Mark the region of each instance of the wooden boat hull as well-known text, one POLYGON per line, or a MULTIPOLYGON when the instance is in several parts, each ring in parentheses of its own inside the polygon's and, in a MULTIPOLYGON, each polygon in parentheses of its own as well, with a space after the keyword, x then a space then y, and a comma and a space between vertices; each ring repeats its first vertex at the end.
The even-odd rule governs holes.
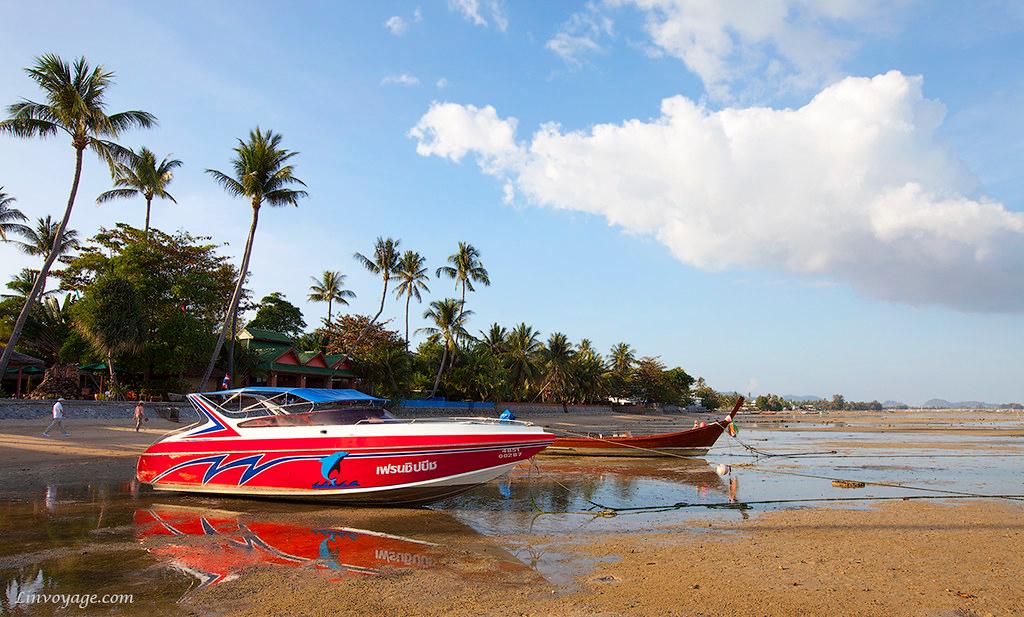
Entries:
POLYGON ((727 425, 722 422, 716 422, 703 427, 678 432, 639 436, 631 436, 605 437, 601 436, 579 437, 572 436, 560 437, 541 454, 552 455, 643 457, 702 456, 715 444, 727 425))
POLYGON ((638 436, 602 436, 567 435, 559 437, 542 453, 548 455, 592 456, 647 457, 702 456, 713 446, 732 421, 744 400, 741 396, 732 411, 722 420, 712 422, 702 426, 682 431, 638 436))

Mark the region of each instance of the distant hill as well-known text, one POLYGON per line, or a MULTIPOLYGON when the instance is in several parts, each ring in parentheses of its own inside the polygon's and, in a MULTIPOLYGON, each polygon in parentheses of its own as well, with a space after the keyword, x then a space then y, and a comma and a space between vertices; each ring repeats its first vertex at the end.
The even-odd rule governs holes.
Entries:
POLYGON ((922 408, 937 409, 949 409, 968 408, 981 409, 1016 408, 1017 404, 1003 404, 989 403, 981 401, 965 401, 953 402, 942 399, 933 398, 925 402, 921 406, 922 408))
POLYGON ((811 402, 815 401, 824 400, 823 397, 811 395, 795 395, 787 394, 782 396, 782 398, 788 401, 795 402, 811 402))

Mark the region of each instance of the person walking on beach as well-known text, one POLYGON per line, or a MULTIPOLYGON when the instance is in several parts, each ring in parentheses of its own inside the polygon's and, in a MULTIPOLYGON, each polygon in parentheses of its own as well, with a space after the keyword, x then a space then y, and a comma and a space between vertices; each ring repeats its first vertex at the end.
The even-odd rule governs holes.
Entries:
POLYGON ((136 423, 135 429, 138 433, 143 422, 149 422, 145 415, 143 400, 139 400, 136 405, 134 409, 134 415, 136 423))
POLYGON ((49 437, 49 433, 55 426, 59 427, 64 437, 68 437, 69 435, 64 426, 64 412, 62 403, 64 400, 63 396, 54 403, 52 410, 52 415, 53 419, 47 428, 42 434, 45 437, 49 437))

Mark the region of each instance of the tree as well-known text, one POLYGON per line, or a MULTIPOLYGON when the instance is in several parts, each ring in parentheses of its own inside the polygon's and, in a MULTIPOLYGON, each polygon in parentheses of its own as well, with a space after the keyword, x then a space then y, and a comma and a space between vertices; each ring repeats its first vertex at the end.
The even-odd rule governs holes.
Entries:
POLYGON ((405 296, 405 349, 409 351, 409 312, 411 299, 415 298, 420 303, 422 299, 422 292, 430 292, 426 282, 429 278, 425 264, 425 258, 415 251, 405 251, 398 263, 395 277, 398 281, 398 285, 395 290, 396 299, 405 296))
POLYGON ((634 349, 624 341, 612 346, 609 356, 610 361, 609 392, 612 396, 622 399, 630 397, 629 384, 630 374, 636 362, 636 357, 634 349))
POLYGON ((3 191, 5 187, 0 186, 0 240, 5 241, 9 241, 9 235, 13 233, 21 233, 28 228, 19 222, 26 221, 27 217, 19 210, 13 206, 16 199, 3 191))
POLYGON ((9 119, 0 122, 0 134, 7 134, 22 138, 44 138, 64 133, 71 138, 71 144, 75 152, 75 169, 70 192, 63 218, 56 232, 53 247, 46 259, 36 283, 17 318, 8 343, 0 357, 0 375, 5 373, 9 359, 33 305, 37 302, 53 263, 61 251, 65 232, 73 210, 82 170, 84 150, 91 150, 110 166, 125 158, 127 149, 105 138, 115 139, 125 131, 134 128, 147 128, 156 124, 155 116, 146 112, 135 110, 107 115, 106 110, 106 94, 114 75, 100 66, 91 68, 84 57, 77 59, 72 67, 57 55, 49 54, 37 58, 34 66, 25 70, 44 92, 47 102, 41 103, 25 99, 8 107, 9 119))
POLYGON ((75 305, 75 324, 79 331, 107 361, 113 391, 117 388, 116 373, 114 367, 114 356, 141 348, 146 334, 144 319, 136 290, 128 280, 112 275, 104 275, 93 283, 86 295, 75 305))
POLYGON ((844 410, 846 407, 846 402, 844 396, 841 394, 834 394, 831 400, 830 409, 835 410, 844 410))
POLYGON ((542 368, 542 361, 540 354, 543 346, 539 339, 540 333, 526 323, 521 323, 512 330, 508 337, 506 358, 513 395, 517 400, 525 400, 532 385, 538 382, 542 368))
POLYGON ((146 211, 144 231, 148 237, 152 199, 157 197, 177 203, 175 199, 166 189, 173 178, 173 170, 183 165, 180 160, 165 157, 158 162, 155 153, 143 146, 139 152, 127 151, 127 162, 115 164, 111 170, 115 188, 99 195, 96 200, 98 205, 115 199, 125 199, 140 195, 146 200, 146 211))
POLYGON ((356 298, 356 293, 344 287, 346 275, 333 271, 324 271, 320 279, 311 276, 313 283, 310 288, 309 301, 318 302, 324 302, 328 303, 327 325, 331 325, 333 302, 348 306, 348 298, 356 298))
MULTIPOLYGON (((59 260, 70 251, 79 248, 78 231, 69 228, 65 228, 62 241, 59 248, 56 243, 56 237, 60 224, 48 216, 38 218, 35 227, 23 226, 16 231, 26 240, 22 241, 15 240, 11 242, 24 253, 33 256, 42 256, 46 261, 53 252, 59 260)), ((47 281, 43 279, 37 295, 41 297, 46 295, 45 289, 47 281)), ((59 276, 59 271, 51 271, 50 275, 59 276)), ((31 289, 24 295, 27 299, 31 294, 31 289)))
POLYGON ((497 323, 493 323, 486 332, 480 331, 481 336, 479 340, 480 345, 485 349, 487 353, 493 357, 500 357, 506 352, 507 348, 508 330, 497 323))
POLYGON ((440 340, 443 349, 442 356, 430 395, 431 398, 435 396, 440 383, 441 376, 450 353, 453 353, 458 339, 463 336, 468 336, 465 326, 466 320, 473 312, 464 310, 463 306, 455 299, 447 298, 447 299, 431 302, 430 308, 424 312, 423 317, 430 320, 434 325, 418 329, 417 332, 423 332, 433 339, 440 340))
POLYGON ((299 153, 281 147, 282 136, 270 130, 262 131, 258 127, 249 133, 248 142, 238 138, 238 144, 234 149, 235 155, 232 161, 234 177, 212 168, 206 170, 223 189, 232 196, 248 199, 252 210, 252 219, 235 287, 207 368, 199 385, 199 391, 204 390, 216 363, 232 318, 236 313, 246 278, 261 207, 265 204, 275 207, 288 205, 297 206, 299 199, 308 196, 307 191, 291 188, 296 185, 305 186, 304 182, 294 175, 294 166, 287 162, 299 153))
MULTIPOLYGON (((10 298, 19 298, 23 299, 27 298, 36 282, 38 278, 39 271, 27 268, 23 268, 18 274, 13 276, 11 280, 6 285, 7 288, 14 292, 14 294, 5 294, 1 297, 10 298)), ((56 290, 48 290, 43 292, 43 297, 56 293, 56 290)))
MULTIPOLYGON (((399 259, 398 249, 400 244, 400 240, 388 238, 377 237, 372 258, 366 256, 358 252, 354 253, 354 258, 371 273, 382 276, 383 286, 380 305, 376 314, 366 325, 367 329, 377 322, 384 309, 389 282, 393 274, 397 270, 399 259)), ((345 351, 346 360, 350 356, 351 352, 345 351)), ((356 338, 357 344, 361 336, 356 338)))
POLYGON ((281 333, 293 337, 300 335, 304 330, 306 326, 301 310, 296 306, 288 301, 281 292, 274 292, 261 298, 255 317, 246 326, 250 328, 257 328, 281 333))
POLYGON ((564 402, 570 389, 575 350, 565 334, 558 332, 553 332, 549 337, 547 344, 540 352, 543 364, 544 382, 536 396, 564 402))
POLYGON ((112 229, 105 228, 84 243, 79 254, 69 260, 59 276, 62 288, 81 294, 87 294, 96 279, 110 272, 131 282, 141 299, 148 332, 143 347, 129 358, 120 361, 135 374, 142 374, 145 388, 179 392, 188 386, 183 383, 184 375, 202 370, 210 347, 214 344, 215 328, 224 320, 225 300, 231 294, 238 276, 228 257, 219 253, 221 247, 206 236, 194 236, 181 230, 170 236, 151 226, 148 237, 142 229, 119 223, 112 229))
POLYGON ((481 283, 486 286, 490 285, 489 274, 482 264, 479 251, 471 244, 464 242, 459 242, 457 251, 446 259, 450 265, 437 268, 435 275, 439 278, 443 275, 454 280, 456 290, 461 289, 460 306, 464 311, 466 291, 475 291, 474 282, 481 283))

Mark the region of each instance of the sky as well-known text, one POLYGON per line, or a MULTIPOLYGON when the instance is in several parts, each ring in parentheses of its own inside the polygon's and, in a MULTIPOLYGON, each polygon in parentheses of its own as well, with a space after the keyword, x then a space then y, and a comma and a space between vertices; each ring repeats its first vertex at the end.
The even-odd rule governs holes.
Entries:
MULTIPOLYGON (((610 0, 576 3, 478 1, 281 4, 268 2, 85 3, 4 3, 0 30, 0 104, 41 97, 22 69, 41 53, 81 56, 116 72, 109 110, 144 109, 159 117, 159 128, 125 134, 120 141, 183 160, 170 189, 178 203, 155 203, 153 225, 213 237, 231 257, 239 257, 251 215, 246 203, 225 194, 202 170, 227 168, 235 141, 256 126, 281 132, 310 195, 298 207, 263 210, 252 256, 254 296, 280 290, 316 325, 327 307, 305 301, 311 277, 329 269, 347 274, 355 312, 372 313, 379 301, 380 282, 352 260, 353 251, 369 252, 377 236, 392 236, 426 256, 432 271, 464 240, 478 247, 494 284, 470 295, 471 331, 526 321, 547 336, 557 330, 605 349, 622 340, 723 390, 921 402, 927 399, 1024 401, 1024 51, 1024 5, 1015 2, 733 1, 610 0)), ((28 142, 0 136, 0 183, 29 217, 61 214, 73 174, 73 150, 62 139, 28 142)), ((84 238, 119 221, 143 225, 142 200, 95 204, 94 197, 111 186, 105 167, 88 158, 71 224, 84 238)), ((0 278, 39 264, 7 245, 0 245, 0 278)), ((433 280, 429 300, 455 295, 451 280, 433 280)), ((402 305, 390 298, 383 317, 400 330, 402 305)))

